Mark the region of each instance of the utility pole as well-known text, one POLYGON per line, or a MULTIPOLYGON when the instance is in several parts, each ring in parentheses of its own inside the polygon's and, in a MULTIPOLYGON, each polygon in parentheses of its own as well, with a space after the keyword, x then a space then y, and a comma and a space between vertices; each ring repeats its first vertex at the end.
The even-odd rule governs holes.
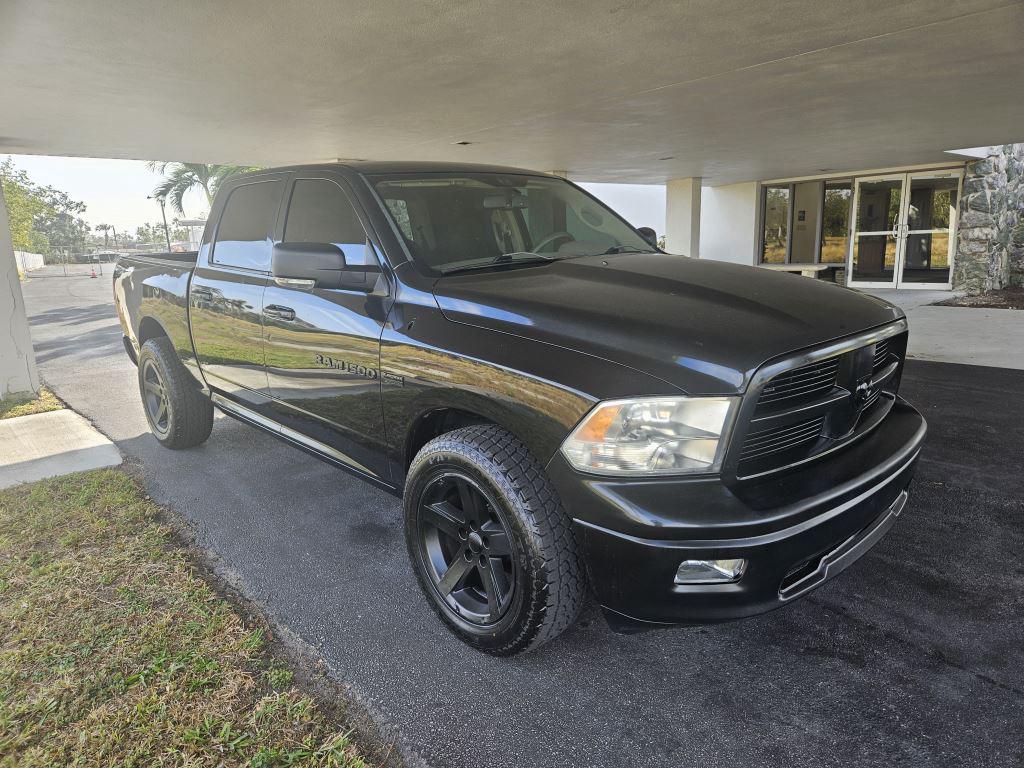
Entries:
POLYGON ((159 202, 161 210, 165 235, 167 250, 169 253, 171 250, 171 245, 169 237, 169 231, 166 219, 165 208, 165 202, 164 198, 160 197, 147 196, 147 199, 155 199, 159 202))

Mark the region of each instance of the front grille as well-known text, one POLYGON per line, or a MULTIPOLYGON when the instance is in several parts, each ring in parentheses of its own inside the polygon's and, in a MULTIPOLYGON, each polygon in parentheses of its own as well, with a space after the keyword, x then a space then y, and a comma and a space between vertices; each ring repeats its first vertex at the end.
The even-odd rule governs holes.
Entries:
POLYGON ((877 372, 883 368, 890 362, 889 347, 889 339, 884 339, 877 342, 874 347, 874 354, 873 371, 877 372))
POLYGON ((784 452, 819 439, 824 423, 824 417, 818 417, 795 424, 749 433, 743 445, 741 452, 741 461, 754 459, 772 454, 784 452))
POLYGON ((812 399, 824 392, 828 392, 835 384, 839 362, 839 358, 831 358, 786 372, 775 377, 764 387, 758 402, 758 408, 764 410, 770 407, 788 404, 793 401, 812 399))
POLYGON ((858 429, 884 417, 894 398, 888 398, 886 406, 878 405, 884 392, 895 396, 899 382, 899 365, 893 369, 892 363, 901 361, 905 353, 906 332, 780 372, 762 385, 753 406, 743 410, 751 415, 735 458, 736 476, 740 478, 775 471, 805 460, 854 438, 858 429))

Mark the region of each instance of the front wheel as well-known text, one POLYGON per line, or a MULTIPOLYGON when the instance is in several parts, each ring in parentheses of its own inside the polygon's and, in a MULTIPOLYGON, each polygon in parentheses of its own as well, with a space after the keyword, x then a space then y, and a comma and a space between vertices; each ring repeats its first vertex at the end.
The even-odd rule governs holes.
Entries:
POLYGON ((213 403, 195 388, 188 372, 181 363, 169 339, 159 337, 145 341, 139 354, 138 367, 139 386, 145 413, 152 433, 161 444, 168 448, 179 449, 193 447, 205 441, 213 429, 213 403))
POLYGON ((467 644, 493 655, 511 655, 536 647, 558 635, 577 619, 585 594, 584 572, 571 524, 540 464, 517 438, 495 425, 478 425, 459 429, 433 439, 418 453, 409 470, 405 496, 405 532, 412 564, 427 599, 446 625, 467 644))

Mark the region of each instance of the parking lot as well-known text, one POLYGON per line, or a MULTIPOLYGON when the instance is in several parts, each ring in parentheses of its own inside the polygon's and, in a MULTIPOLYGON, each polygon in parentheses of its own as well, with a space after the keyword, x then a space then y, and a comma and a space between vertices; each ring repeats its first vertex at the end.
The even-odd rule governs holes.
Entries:
POLYGON ((910 360, 901 392, 924 412, 931 428, 907 509, 889 535, 854 567, 804 600, 771 614, 736 623, 625 636, 612 634, 592 607, 578 627, 538 652, 508 660, 479 655, 452 638, 427 608, 407 563, 397 500, 247 426, 219 417, 211 439, 198 449, 174 453, 160 448, 149 434, 111 300, 109 266, 102 278, 64 277, 51 268, 35 274, 23 285, 40 373, 59 395, 114 440, 157 501, 181 514, 230 580, 280 624, 317 649, 329 668, 412 759, 453 766, 742 765, 746 766, 1015 765, 1024 761, 1024 473, 1024 370, 910 360))

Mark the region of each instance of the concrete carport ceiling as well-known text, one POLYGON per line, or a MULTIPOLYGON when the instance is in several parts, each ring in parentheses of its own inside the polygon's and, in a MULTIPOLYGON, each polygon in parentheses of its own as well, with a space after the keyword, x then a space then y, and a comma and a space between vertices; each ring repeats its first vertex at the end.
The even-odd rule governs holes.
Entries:
POLYGON ((609 0, 440 2, 218 1, 7 0, 0 5, 0 152, 33 153, 274 165, 339 158, 454 159, 568 170, 576 179, 647 182, 697 175, 713 184, 850 169, 943 161, 945 149, 1024 140, 1024 5, 993 0, 823 2, 819 0, 632 2, 609 0))

